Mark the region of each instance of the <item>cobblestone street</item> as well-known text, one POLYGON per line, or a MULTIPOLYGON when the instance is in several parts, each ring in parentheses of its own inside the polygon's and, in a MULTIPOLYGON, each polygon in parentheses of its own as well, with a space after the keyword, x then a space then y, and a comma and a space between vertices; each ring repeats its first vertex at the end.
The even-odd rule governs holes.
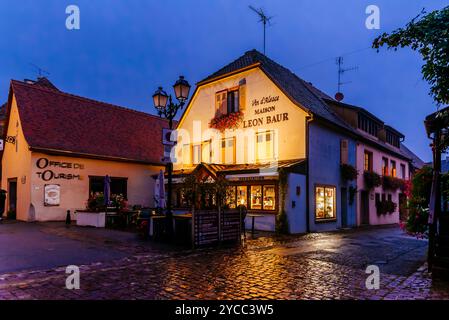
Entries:
MULTIPOLYGON (((406 236, 396 227, 384 227, 276 238, 268 235, 260 235, 255 239, 250 239, 240 248, 228 248, 192 250, 173 249, 147 241, 138 241, 133 234, 109 230, 84 229, 73 227, 66 229, 60 224, 25 225, 26 230, 39 232, 42 237, 49 237, 52 244, 56 241, 68 241, 65 250, 71 251, 71 246, 79 246, 96 250, 91 257, 65 259, 63 264, 23 271, 17 270, 0 272, 0 299, 7 299, 449 299, 449 283, 433 281, 426 271, 425 258, 427 242, 406 236), (65 268, 68 263, 81 266, 81 290, 65 290, 65 268), (366 275, 365 270, 368 264, 378 265, 381 271, 380 290, 367 290, 365 286, 366 275), (99 250, 104 254, 95 259, 99 250), (108 254, 113 258, 105 258, 108 254)), ((24 224, 0 225, 0 233, 17 228, 24 228, 24 224)), ((15 258, 1 255, 0 269, 5 260, 15 258)), ((5 239, 0 236, 3 246, 14 247, 14 243, 5 244, 5 239)), ((48 255, 58 255, 57 251, 50 251, 48 255)), ((38 259, 48 259, 43 254, 38 259)))

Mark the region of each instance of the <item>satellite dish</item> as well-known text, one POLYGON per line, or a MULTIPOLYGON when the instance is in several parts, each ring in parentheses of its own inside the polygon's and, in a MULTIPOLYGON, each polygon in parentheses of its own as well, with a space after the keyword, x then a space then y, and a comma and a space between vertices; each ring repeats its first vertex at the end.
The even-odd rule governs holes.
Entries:
POLYGON ((344 98, 344 97, 343 93, 339 92, 338 91, 335 95, 335 99, 339 102, 343 100, 344 98))

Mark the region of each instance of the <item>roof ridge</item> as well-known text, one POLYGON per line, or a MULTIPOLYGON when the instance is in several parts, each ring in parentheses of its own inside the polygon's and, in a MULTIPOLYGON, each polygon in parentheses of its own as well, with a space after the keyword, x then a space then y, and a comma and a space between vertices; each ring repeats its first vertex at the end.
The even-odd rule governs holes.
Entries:
MULTIPOLYGON (((346 122, 337 114, 332 110, 324 100, 324 99, 314 92, 309 86, 306 80, 305 80, 298 76, 298 75, 288 68, 280 64, 263 54, 254 49, 254 50, 250 51, 251 53, 255 53, 259 55, 264 59, 269 60, 267 61, 274 64, 278 67, 289 73, 298 80, 305 89, 312 94, 315 98, 319 100, 319 101, 326 110, 341 121, 347 126, 346 122)), ((262 69, 264 64, 262 60, 262 69)), ((308 110, 310 108, 306 106, 305 106, 308 110)), ((313 85, 309 85, 314 88, 313 85)), ((316 90, 320 90, 316 88, 316 90)))
POLYGON ((98 105, 102 105, 106 106, 123 111, 124 111, 154 118, 163 121, 167 121, 167 120, 152 114, 137 110, 126 107, 120 106, 110 103, 81 96, 69 93, 59 90, 37 85, 30 84, 19 80, 12 79, 10 83, 16 83, 20 85, 39 90, 43 91, 47 91, 52 93, 57 94, 84 101, 89 101, 94 103, 98 105))

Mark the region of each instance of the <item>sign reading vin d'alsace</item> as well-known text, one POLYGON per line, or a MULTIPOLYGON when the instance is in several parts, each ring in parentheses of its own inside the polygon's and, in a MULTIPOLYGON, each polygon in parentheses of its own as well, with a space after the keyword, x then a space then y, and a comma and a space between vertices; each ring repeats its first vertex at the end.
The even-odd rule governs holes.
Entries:
POLYGON ((63 169, 84 170, 84 165, 79 163, 65 162, 57 161, 53 161, 46 158, 39 158, 36 162, 37 168, 44 170, 42 171, 36 172, 39 178, 45 181, 49 181, 57 179, 68 180, 82 180, 81 175, 74 173, 57 173, 52 170, 58 168, 63 169))

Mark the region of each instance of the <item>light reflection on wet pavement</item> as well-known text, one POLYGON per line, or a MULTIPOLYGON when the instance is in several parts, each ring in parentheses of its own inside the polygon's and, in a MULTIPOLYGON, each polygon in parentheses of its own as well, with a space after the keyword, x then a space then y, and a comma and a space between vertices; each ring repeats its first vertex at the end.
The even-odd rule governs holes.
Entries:
MULTIPOLYGON (((97 245, 103 241, 104 250, 127 252, 127 257, 87 264, 81 267, 81 290, 68 290, 64 288, 66 274, 65 267, 12 273, 0 275, 0 299, 7 299, 449 299, 449 283, 433 281, 423 266, 426 255, 427 242, 405 236, 397 227, 383 227, 296 236, 273 237, 264 234, 255 239, 250 239, 240 248, 212 248, 197 250, 174 250, 149 242, 127 241, 110 241, 106 233, 103 239, 96 239, 97 245), (380 290, 368 290, 365 286, 366 277, 365 268, 371 264, 377 264, 381 271, 380 290)), ((92 242, 86 240, 85 230, 78 228, 65 229, 56 226, 43 228, 46 234, 72 239, 93 246, 92 242)))

